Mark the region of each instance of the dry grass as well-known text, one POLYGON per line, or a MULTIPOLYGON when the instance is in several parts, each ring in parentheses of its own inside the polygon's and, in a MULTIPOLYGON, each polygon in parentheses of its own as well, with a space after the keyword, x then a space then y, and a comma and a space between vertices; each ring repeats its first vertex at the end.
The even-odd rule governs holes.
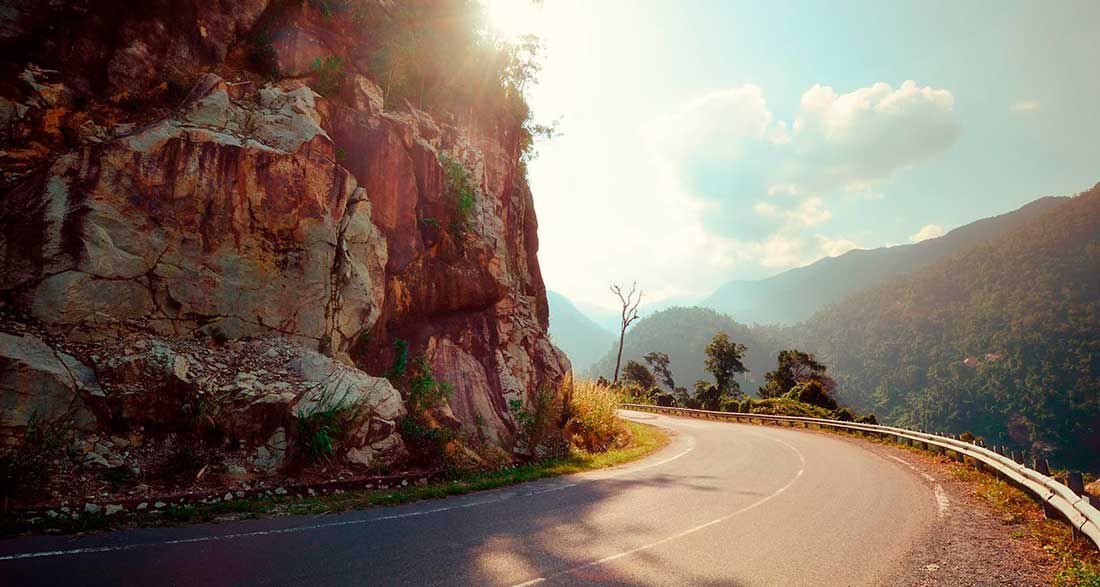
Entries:
POLYGON ((1075 536, 1073 530, 1059 520, 1046 518, 1040 505, 1022 491, 1000 479, 960 463, 949 463, 948 467, 955 477, 974 485, 978 496, 1000 515, 1004 522, 1014 527, 1012 533, 1015 538, 1036 540, 1058 562, 1058 571, 1054 578, 1054 584, 1063 587, 1100 587, 1100 553, 1088 538, 1079 535, 1075 536))
POLYGON ((617 390, 601 385, 589 380, 577 380, 574 384, 570 401, 570 418, 566 425, 566 432, 572 444, 589 452, 597 453, 606 450, 615 444, 617 437, 623 434, 623 427, 616 415, 622 400, 621 393, 617 390))

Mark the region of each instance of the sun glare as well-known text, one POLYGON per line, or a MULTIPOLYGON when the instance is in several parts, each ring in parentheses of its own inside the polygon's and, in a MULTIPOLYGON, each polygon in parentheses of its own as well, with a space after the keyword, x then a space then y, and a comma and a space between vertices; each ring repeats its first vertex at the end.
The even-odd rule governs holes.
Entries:
POLYGON ((530 0, 483 0, 489 27, 494 34, 507 38, 514 38, 536 33, 539 20, 540 3, 530 0))

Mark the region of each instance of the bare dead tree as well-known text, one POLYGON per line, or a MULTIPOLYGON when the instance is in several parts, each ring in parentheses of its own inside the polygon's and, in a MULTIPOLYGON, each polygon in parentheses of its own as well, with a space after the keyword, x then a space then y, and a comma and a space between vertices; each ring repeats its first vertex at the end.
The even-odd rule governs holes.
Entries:
POLYGON ((622 308, 621 315, 621 325, 619 345, 613 380, 614 384, 618 382, 619 373, 625 335, 627 329, 638 317, 638 307, 642 298, 643 292, 637 290, 637 284, 634 282, 630 291, 624 296, 622 288, 618 284, 614 284, 609 288, 620 300, 622 308), (635 300, 635 293, 637 296, 635 300))

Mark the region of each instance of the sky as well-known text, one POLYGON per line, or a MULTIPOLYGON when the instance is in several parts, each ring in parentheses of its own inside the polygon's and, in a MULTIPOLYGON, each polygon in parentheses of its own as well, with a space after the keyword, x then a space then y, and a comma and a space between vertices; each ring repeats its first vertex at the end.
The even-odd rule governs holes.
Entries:
POLYGON ((647 1, 489 0, 490 20, 502 34, 536 33, 544 42, 541 73, 528 98, 538 122, 558 121, 560 136, 541 143, 528 172, 539 220, 540 260, 546 285, 586 307, 614 307, 608 284, 638 282, 649 302, 701 299, 727 280, 761 278, 854 248, 875 248, 927 239, 977 219, 1010 211, 1041 196, 1077 194, 1100 181, 1100 1, 982 2, 647 1))

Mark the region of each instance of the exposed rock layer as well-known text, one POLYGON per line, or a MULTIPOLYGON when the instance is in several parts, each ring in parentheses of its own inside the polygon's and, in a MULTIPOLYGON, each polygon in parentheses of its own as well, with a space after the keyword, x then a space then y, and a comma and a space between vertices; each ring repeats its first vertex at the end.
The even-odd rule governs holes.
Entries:
MULTIPOLYGON (((69 33, 64 40, 43 41, 40 14, 16 1, 0 23, 0 46, 42 62, 8 64, 12 79, 0 87, 5 181, 0 207, 0 300, 51 335, 85 348, 89 385, 50 383, 49 397, 86 407, 99 375, 106 400, 95 415, 100 426, 171 426, 188 395, 218 391, 195 378, 195 368, 215 359, 172 351, 180 340, 201 340, 207 349, 244 337, 282 337, 305 349, 284 357, 292 383, 310 382, 371 404, 364 428, 353 431, 348 460, 362 464, 402 452, 395 422, 404 412, 397 390, 377 377, 389 372, 397 338, 427 359, 437 378, 455 384, 447 409, 467 432, 506 442, 516 431, 508 400, 526 401, 541 386, 557 386, 570 366, 546 338, 547 308, 537 257, 537 226, 530 192, 519 170, 519 144, 513 129, 470 123, 386 102, 366 72, 348 71, 339 93, 323 99, 303 78, 264 83, 240 66, 267 2, 155 3, 139 14, 106 11, 95 1, 60 3, 49 16, 69 33), (449 157, 466 169, 477 197, 460 230, 453 229, 458 209, 445 178, 442 157, 449 157), (145 338, 149 349, 91 359, 98 347, 110 351, 115 340, 145 338), (301 359, 313 350, 337 358, 324 377, 301 359), (172 88, 190 85, 186 99, 170 109, 172 88), (152 383, 136 390, 138 373, 152 383)), ((296 388, 244 399, 234 387, 222 423, 230 436, 243 439, 265 466, 278 466, 292 416, 316 407, 318 399, 296 388)), ((304 75, 315 53, 331 51, 335 39, 354 52, 363 49, 305 8, 293 19, 278 23, 270 47, 285 74, 304 75)), ((3 377, 15 381, 33 367, 47 381, 58 379, 49 365, 28 366, 19 349, 37 344, 23 340, 4 347, 3 377)), ((6 405, 29 387, 3 386, 6 405)))

